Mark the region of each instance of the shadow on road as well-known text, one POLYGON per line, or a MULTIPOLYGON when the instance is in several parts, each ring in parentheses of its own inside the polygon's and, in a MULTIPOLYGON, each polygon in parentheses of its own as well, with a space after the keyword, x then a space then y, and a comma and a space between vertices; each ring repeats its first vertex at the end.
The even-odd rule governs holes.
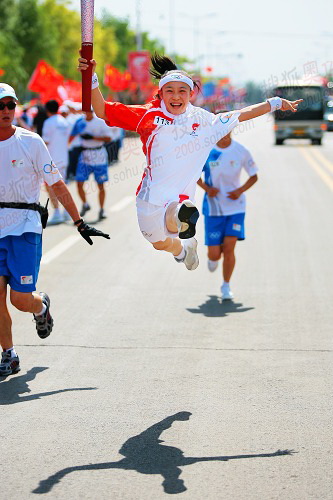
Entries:
POLYGON ((254 309, 254 307, 241 307, 244 305, 242 303, 238 303, 234 301, 230 300, 226 300, 222 301, 221 298, 215 295, 209 295, 207 301, 196 308, 187 308, 187 312, 188 311, 195 314, 202 314, 207 317, 224 317, 231 313, 235 313, 244 312, 254 309))
POLYGON ((19 395, 31 392, 28 383, 35 379, 38 374, 48 369, 48 367, 34 367, 27 371, 27 373, 22 375, 15 375, 10 378, 0 378, 0 405, 10 405, 41 398, 45 396, 48 396, 64 392, 73 391, 94 390, 97 389, 92 387, 82 388, 71 388, 63 389, 41 393, 35 393, 28 396, 21 396, 19 395))
POLYGON ((45 480, 40 481, 39 486, 31 493, 40 494, 49 493, 55 484, 59 483, 64 477, 73 472, 91 470, 102 470, 115 469, 132 470, 144 474, 157 474, 163 477, 162 485, 165 493, 172 494, 176 494, 181 493, 187 490, 183 480, 179 478, 182 472, 181 467, 201 462, 212 461, 226 461, 234 459, 259 458, 277 457, 283 455, 291 455, 294 450, 278 450, 272 453, 267 453, 247 455, 200 457, 185 457, 183 451, 175 447, 162 445, 163 441, 159 439, 162 432, 171 427, 175 421, 182 421, 189 420, 191 413, 183 411, 168 417, 161 421, 151 426, 140 434, 130 438, 124 444, 118 452, 126 458, 114 462, 110 462, 75 466, 66 468, 59 471, 45 480))

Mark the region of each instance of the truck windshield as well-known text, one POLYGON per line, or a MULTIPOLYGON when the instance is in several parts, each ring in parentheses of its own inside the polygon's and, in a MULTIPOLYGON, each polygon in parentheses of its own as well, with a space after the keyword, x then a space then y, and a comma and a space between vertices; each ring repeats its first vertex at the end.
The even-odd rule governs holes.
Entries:
POLYGON ((305 100, 300 104, 296 113, 279 111, 275 112, 275 120, 281 121, 282 120, 323 120, 324 104, 323 87, 319 86, 290 86, 282 87, 283 86, 275 88, 275 95, 279 96, 292 101, 299 99, 305 100))

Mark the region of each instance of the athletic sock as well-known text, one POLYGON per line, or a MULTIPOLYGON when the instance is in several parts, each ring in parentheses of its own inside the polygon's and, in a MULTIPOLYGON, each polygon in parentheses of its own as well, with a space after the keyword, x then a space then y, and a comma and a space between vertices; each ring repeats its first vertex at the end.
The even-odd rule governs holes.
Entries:
POLYGON ((180 260, 179 261, 183 260, 186 254, 184 247, 182 245, 182 249, 179 255, 175 256, 174 256, 176 260, 180 260))
POLYGON ((7 349, 4 351, 6 354, 10 354, 10 356, 11 358, 16 357, 17 357, 17 354, 14 346, 11 348, 7 349))
POLYGON ((40 316, 44 314, 47 308, 46 304, 44 302, 43 305, 42 310, 38 313, 34 313, 35 316, 40 316))
POLYGON ((230 286, 229 282, 224 281, 222 287, 222 288, 227 289, 231 288, 230 287, 230 286))

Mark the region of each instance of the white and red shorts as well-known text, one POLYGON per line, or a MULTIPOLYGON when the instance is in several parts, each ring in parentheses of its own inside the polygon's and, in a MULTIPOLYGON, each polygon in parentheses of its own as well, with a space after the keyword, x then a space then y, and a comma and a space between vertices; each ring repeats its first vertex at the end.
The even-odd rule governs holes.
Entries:
POLYGON ((178 232, 174 233, 171 233, 167 230, 165 218, 167 208, 169 203, 164 206, 155 205, 138 198, 137 197, 136 202, 138 223, 139 223, 140 230, 143 235, 149 242, 154 243, 164 240, 169 237, 174 238, 178 237, 178 232))

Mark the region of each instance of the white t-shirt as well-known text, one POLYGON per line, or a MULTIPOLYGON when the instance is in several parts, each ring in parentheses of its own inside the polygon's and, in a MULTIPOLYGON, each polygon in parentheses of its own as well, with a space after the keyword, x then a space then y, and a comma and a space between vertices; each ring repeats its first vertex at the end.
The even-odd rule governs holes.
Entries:
MULTIPOLYGON (((78 120, 84 116, 81 114, 76 114, 70 113, 66 118, 67 121, 69 125, 69 138, 71 135, 71 131, 72 133, 73 128, 78 120)), ((76 147, 80 147, 81 145, 81 139, 79 135, 78 135, 74 137, 69 145, 69 150, 70 150, 76 147)))
MULTIPOLYGON (((40 188, 43 181, 51 186, 62 178, 57 168, 53 162, 45 144, 38 134, 16 126, 15 134, 5 141, 0 141, 0 201, 9 202, 38 203, 40 194, 40 188)), ((32 210, 0 208, 0 238, 10 235, 20 235, 26 232, 42 233, 42 229, 39 213, 32 210)))
POLYGON ((46 119, 43 125, 42 133, 42 137, 45 142, 46 143, 51 156, 58 168, 62 169, 68 166, 68 148, 69 126, 68 122, 63 116, 56 114, 58 115, 53 115, 46 119))
POLYGON ((211 151, 203 169, 205 176, 205 184, 218 188, 219 192, 216 197, 210 197, 205 193, 203 205, 203 214, 211 216, 232 215, 238 213, 244 213, 246 209, 246 198, 244 192, 237 200, 233 200, 227 197, 228 192, 235 190, 241 186, 241 173, 243 168, 250 177, 256 174, 258 170, 249 151, 243 145, 233 140, 227 148, 220 148, 216 146, 211 151))
POLYGON ((202 172, 202 168, 212 148, 219 140, 230 132, 238 123, 239 112, 234 112, 216 115, 198 107, 188 104, 185 112, 180 115, 174 115, 168 112, 163 100, 157 99, 145 105, 128 106, 115 102, 105 104, 105 111, 108 124, 136 131, 140 134, 147 163, 142 180, 137 191, 137 196, 141 199, 155 205, 163 206, 172 201, 176 201, 188 197, 193 200, 196 188, 196 183, 202 172))
MULTIPOLYGON (((105 142, 92 139, 84 139, 82 138, 81 142, 82 148, 88 148, 81 153, 81 158, 84 163, 91 166, 99 166, 104 165, 108 163, 108 158, 106 148, 102 146, 104 146, 105 142), (100 149, 94 149, 96 148, 102 148, 100 149)), ((110 127, 106 125, 105 121, 101 119, 94 115, 91 121, 86 121, 86 125, 81 134, 89 134, 95 137, 109 137, 111 142, 113 133, 110 127)))

